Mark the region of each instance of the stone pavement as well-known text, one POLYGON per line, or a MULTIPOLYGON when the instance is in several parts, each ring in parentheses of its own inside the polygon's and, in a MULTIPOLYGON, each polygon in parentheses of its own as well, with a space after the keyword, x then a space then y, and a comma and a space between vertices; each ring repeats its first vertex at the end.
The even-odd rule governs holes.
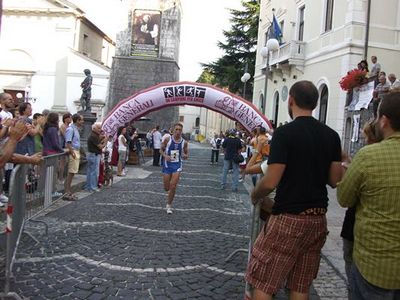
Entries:
MULTIPOLYGON (((190 159, 184 163, 184 169, 173 206, 174 214, 166 215, 165 208, 166 194, 162 188, 162 180, 159 168, 150 166, 135 167, 130 169, 127 177, 117 179, 113 186, 91 194, 81 192, 79 201, 73 202, 60 201, 57 207, 38 218, 49 224, 49 234, 45 237, 43 228, 35 223, 28 223, 29 230, 41 242, 37 245, 28 237, 24 235, 20 244, 15 269, 16 281, 11 288, 27 299, 243 299, 244 287, 244 273, 246 268, 247 254, 239 253, 226 263, 225 258, 235 249, 248 247, 250 201, 245 185, 240 185, 238 194, 228 190, 219 190, 219 181, 222 164, 209 166, 210 150, 198 144, 190 144, 190 159)), ((328 252, 321 260, 321 266, 318 278, 314 282, 311 299, 346 299, 345 283, 340 272, 334 268, 328 256, 337 254, 328 252)), ((282 291, 276 298, 287 299, 282 291)))

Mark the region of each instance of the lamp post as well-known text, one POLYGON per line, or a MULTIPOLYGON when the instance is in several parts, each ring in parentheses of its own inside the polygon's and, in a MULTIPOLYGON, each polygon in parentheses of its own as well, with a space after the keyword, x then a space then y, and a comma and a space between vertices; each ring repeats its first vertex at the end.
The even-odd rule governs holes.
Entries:
POLYGON ((267 41, 266 46, 261 48, 260 53, 262 57, 266 59, 265 76, 264 94, 262 106, 262 111, 265 116, 266 107, 267 89, 268 85, 269 67, 270 51, 275 51, 279 49, 279 43, 277 39, 272 38, 268 40, 267 41))
MULTIPOLYGON (((246 74, 245 72, 241 78, 241 82, 242 81, 244 85, 243 86, 243 98, 246 99, 246 85, 247 81, 251 78, 251 76, 247 71, 246 74)), ((246 66, 247 68, 247 65, 246 66)))

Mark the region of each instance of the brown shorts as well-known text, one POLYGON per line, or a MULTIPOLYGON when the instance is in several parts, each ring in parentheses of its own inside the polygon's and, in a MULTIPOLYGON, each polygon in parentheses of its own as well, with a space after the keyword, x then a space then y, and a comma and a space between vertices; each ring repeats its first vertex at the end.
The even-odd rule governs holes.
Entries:
POLYGON ((302 293, 308 293, 311 284, 313 280, 317 275, 319 267, 321 249, 325 242, 327 233, 326 215, 308 216, 285 214, 280 215, 273 215, 260 233, 253 247, 246 274, 246 281, 255 288, 271 295, 276 294, 286 281, 288 289, 302 293))

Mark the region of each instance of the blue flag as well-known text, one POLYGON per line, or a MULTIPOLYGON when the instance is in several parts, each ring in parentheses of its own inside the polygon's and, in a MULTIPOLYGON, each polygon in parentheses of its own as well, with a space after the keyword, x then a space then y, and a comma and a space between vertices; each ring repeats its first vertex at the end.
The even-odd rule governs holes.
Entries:
POLYGON ((282 42, 282 37, 283 37, 281 29, 277 20, 275 16, 276 15, 273 15, 273 19, 270 30, 270 37, 268 38, 274 38, 278 40, 280 45, 282 42))

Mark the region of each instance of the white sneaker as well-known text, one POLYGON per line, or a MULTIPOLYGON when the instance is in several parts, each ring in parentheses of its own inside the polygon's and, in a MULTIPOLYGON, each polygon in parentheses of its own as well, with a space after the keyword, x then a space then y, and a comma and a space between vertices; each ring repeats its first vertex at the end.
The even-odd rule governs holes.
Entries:
POLYGON ((4 207, 6 205, 4 203, 0 202, 0 208, 4 207))
POLYGON ((4 203, 8 203, 9 200, 8 197, 3 194, 0 194, 0 202, 4 203))
POLYGON ((171 205, 168 205, 167 203, 166 210, 167 214, 172 214, 172 209, 171 205))

